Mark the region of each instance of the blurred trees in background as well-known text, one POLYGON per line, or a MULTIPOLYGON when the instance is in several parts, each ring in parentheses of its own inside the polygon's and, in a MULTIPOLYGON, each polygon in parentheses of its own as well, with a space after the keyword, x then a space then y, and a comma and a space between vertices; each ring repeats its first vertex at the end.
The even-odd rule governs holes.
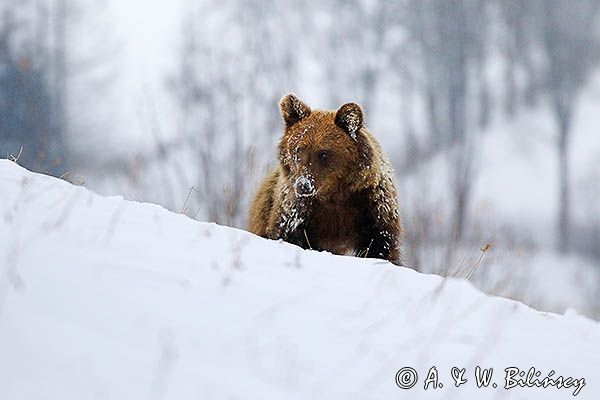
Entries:
POLYGON ((408 32, 419 56, 420 62, 409 79, 422 81, 421 91, 428 124, 428 139, 425 152, 434 152, 454 147, 449 153, 450 188, 452 188, 453 216, 450 233, 453 241, 461 241, 463 234, 470 201, 471 184, 473 180, 473 132, 486 126, 490 118, 489 91, 484 73, 486 60, 485 47, 489 33, 485 28, 489 22, 485 0, 462 1, 428 1, 412 0, 407 5, 408 32))
MULTIPOLYGON (((127 176, 128 183, 138 188, 137 198, 146 199, 158 190, 165 193, 161 204, 195 218, 244 227, 247 206, 258 180, 273 162, 274 149, 283 127, 275 104, 284 93, 295 91, 316 107, 334 108, 349 100, 363 105, 368 125, 385 145, 401 180, 435 158, 443 159, 440 169, 450 190, 442 206, 445 217, 438 217, 424 201, 416 200, 417 208, 407 209, 409 264, 419 267, 418 249, 440 244, 452 249, 458 241, 480 241, 472 219, 472 186, 478 171, 478 144, 482 134, 495 118, 511 119, 529 107, 546 107, 556 118, 556 152, 560 167, 554 177, 559 184, 556 244, 561 252, 574 248, 573 234, 569 151, 570 133, 579 94, 598 65, 598 0, 325 0, 318 2, 282 0, 187 0, 182 19, 176 69, 165 80, 168 94, 176 105, 177 115, 170 120, 167 135, 158 135, 158 123, 149 130, 145 153, 127 160, 109 160, 111 174, 127 176)), ((57 160, 76 159, 90 161, 89 155, 74 155, 65 136, 81 116, 68 112, 69 70, 66 66, 69 46, 67 0, 11 0, 3 6, 4 17, 0 23, 0 151, 15 154, 23 144, 23 165, 59 175, 67 168, 51 168, 57 160)), ((422 197, 427 198, 431 183, 423 182, 422 197)))
POLYGON ((4 158, 9 154, 19 158, 19 162, 31 170, 60 175, 66 171, 69 150, 66 138, 67 124, 64 102, 66 91, 65 81, 66 77, 65 64, 66 53, 65 18, 66 11, 64 1, 49 2, 21 1, 11 0, 0 7, 0 133, 3 137, 0 141, 0 153, 4 158))
MULTIPOLYGON (((11 156, 18 157, 19 163, 29 169, 39 172, 66 177, 77 164, 73 159, 76 155, 73 144, 81 137, 103 127, 90 128, 91 124, 83 121, 102 108, 98 99, 109 85, 105 81, 99 89, 98 81, 113 73, 98 73, 99 67, 109 65, 108 53, 112 51, 110 35, 100 31, 92 31, 97 27, 93 19, 100 19, 105 5, 104 0, 4 0, 0 5, 0 156, 4 158, 11 156), (80 101, 94 97, 94 110, 85 110, 80 101), (82 125, 87 128, 84 134, 71 135, 73 128, 81 129, 82 125), (91 46, 82 51, 82 38, 91 46), (101 47, 94 40, 102 42, 101 47)), ((91 160, 90 154, 80 158, 91 160)))
POLYGON ((408 153, 391 155, 395 165, 406 171, 417 169, 420 162, 440 153, 446 153, 450 210, 443 240, 452 246, 463 239, 470 214, 472 183, 477 172, 477 135, 485 129, 494 115, 514 116, 518 110, 549 101, 557 121, 557 153, 559 157, 560 207, 557 219, 557 248, 563 252, 569 249, 570 204, 568 149, 569 125, 579 91, 596 62, 598 36, 592 32, 597 20, 597 0, 588 0, 575 3, 558 0, 459 0, 437 1, 407 0, 399 2, 326 0, 317 4, 305 2, 245 2, 229 0, 216 3, 209 1, 192 1, 185 23, 181 68, 176 91, 184 119, 181 131, 193 144, 198 156, 195 200, 200 210, 207 209, 201 218, 243 226, 245 205, 256 180, 247 172, 266 164, 255 149, 268 149, 280 132, 273 111, 278 96, 295 87, 309 61, 316 63, 320 93, 331 108, 349 99, 359 101, 365 109, 368 120, 382 119, 382 113, 394 112, 389 105, 381 105, 382 98, 395 97, 400 105, 395 133, 403 138, 408 153), (502 82, 490 82, 490 66, 503 65, 502 82), (416 111, 421 116, 405 115, 416 111), (406 103, 417 103, 416 109, 406 103))
MULTIPOLYGON (((289 42, 290 38, 280 32, 282 20, 296 11, 293 5, 278 1, 251 0, 242 2, 222 1, 218 7, 208 6, 202 2, 191 2, 183 24, 182 46, 180 54, 179 72, 170 82, 181 113, 179 136, 190 146, 194 159, 191 182, 195 189, 190 204, 202 218, 234 226, 244 226, 248 197, 252 193, 255 181, 252 177, 271 158, 271 154, 258 153, 256 149, 269 149, 274 145, 273 134, 279 130, 279 115, 274 111, 286 84, 295 80, 295 44, 289 42)), ((292 25, 284 29, 295 29, 292 25)))
POLYGON ((547 62, 545 77, 545 83, 556 122, 558 132, 556 143, 559 160, 559 207, 557 221, 557 239, 559 251, 566 252, 570 249, 571 235, 571 203, 569 147, 573 117, 579 93, 588 80, 599 54, 598 39, 593 33, 600 5, 597 0, 583 0, 568 3, 563 1, 552 0, 541 3, 542 46, 547 62))

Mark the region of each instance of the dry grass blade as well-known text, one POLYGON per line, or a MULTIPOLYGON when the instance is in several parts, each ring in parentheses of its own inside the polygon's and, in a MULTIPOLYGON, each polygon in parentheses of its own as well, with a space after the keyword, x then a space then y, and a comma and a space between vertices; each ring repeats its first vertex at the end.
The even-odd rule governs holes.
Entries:
POLYGON ((75 174, 71 170, 66 172, 59 176, 59 179, 63 180, 77 186, 84 186, 86 182, 84 177, 79 176, 75 174))
POLYGON ((18 152, 17 156, 15 156, 11 154, 8 155, 8 159, 13 162, 18 163, 19 160, 23 152, 23 146, 20 146, 19 152, 18 152))
POLYGON ((187 203, 192 193, 195 189, 196 188, 192 186, 188 191, 188 192, 185 199, 180 213, 184 215, 187 210, 187 203))
POLYGON ((478 259, 473 265, 465 277, 466 280, 469 280, 478 268, 480 265, 483 259, 484 255, 488 252, 491 247, 490 243, 486 243, 485 245, 480 248, 481 253, 478 259))
POLYGON ((310 250, 312 250, 312 247, 309 240, 305 229, 303 229, 303 232, 308 245, 310 250))
POLYGON ((363 256, 363 258, 367 258, 369 251, 374 239, 371 239, 371 240, 363 256))
POLYGON ((200 206, 193 215, 192 219, 193 218, 195 221, 197 217, 197 216, 200 212, 202 208, 202 206, 200 206))

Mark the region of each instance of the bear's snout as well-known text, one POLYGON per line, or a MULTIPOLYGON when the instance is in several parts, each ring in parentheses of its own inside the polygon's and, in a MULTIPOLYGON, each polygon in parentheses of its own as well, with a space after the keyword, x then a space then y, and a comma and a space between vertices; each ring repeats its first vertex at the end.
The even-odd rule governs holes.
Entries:
POLYGON ((310 177, 304 176, 300 176, 295 180, 294 187, 295 192, 296 196, 303 197, 309 197, 313 196, 316 192, 315 184, 314 180, 310 177))

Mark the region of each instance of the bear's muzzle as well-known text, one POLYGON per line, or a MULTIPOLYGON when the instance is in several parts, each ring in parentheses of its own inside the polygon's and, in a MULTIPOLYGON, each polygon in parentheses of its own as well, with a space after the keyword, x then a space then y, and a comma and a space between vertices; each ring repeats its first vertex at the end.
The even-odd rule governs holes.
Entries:
POLYGON ((310 197, 315 195, 316 189, 314 179, 306 176, 300 176, 295 180, 294 187, 295 192, 296 196, 301 197, 310 197))

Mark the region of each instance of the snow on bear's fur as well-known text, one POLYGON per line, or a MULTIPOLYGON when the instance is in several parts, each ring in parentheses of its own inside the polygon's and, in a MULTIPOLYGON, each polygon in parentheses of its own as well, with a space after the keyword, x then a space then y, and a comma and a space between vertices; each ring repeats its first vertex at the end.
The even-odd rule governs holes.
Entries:
POLYGON ((259 189, 250 209, 249 228, 254 234, 273 239, 282 239, 307 249, 324 250, 339 254, 386 259, 396 264, 400 263, 399 243, 403 230, 400 218, 392 169, 378 142, 364 126, 362 109, 355 103, 346 103, 336 111, 313 110, 294 94, 289 94, 280 101, 280 110, 285 123, 285 130, 278 149, 279 164, 265 179, 259 189))

